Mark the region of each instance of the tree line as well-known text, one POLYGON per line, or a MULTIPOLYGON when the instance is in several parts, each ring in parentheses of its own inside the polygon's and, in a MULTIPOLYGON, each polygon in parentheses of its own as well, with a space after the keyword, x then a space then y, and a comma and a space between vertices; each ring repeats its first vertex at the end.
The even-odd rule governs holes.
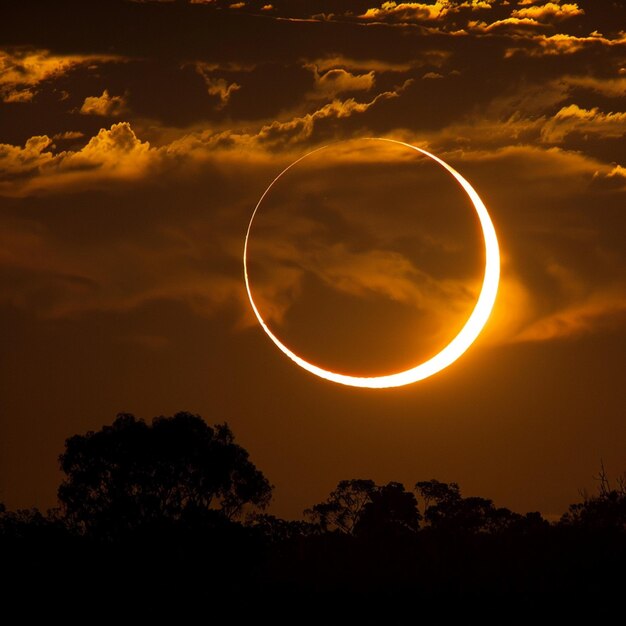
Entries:
POLYGON ((64 478, 58 490, 58 506, 44 514, 36 509, 10 511, 0 504, 0 555, 15 579, 31 586, 53 586, 63 580, 89 596, 90 584, 105 586, 114 579, 123 583, 112 598, 130 600, 127 589, 166 590, 174 598, 193 589, 196 601, 205 590, 213 600, 222 597, 255 616, 260 602, 272 596, 280 608, 294 601, 311 607, 293 623, 316 623, 318 611, 327 623, 345 623, 342 611, 373 623, 400 623, 417 601, 432 609, 445 597, 448 611, 480 607, 482 602, 506 608, 524 598, 528 607, 549 597, 553 603, 601 591, 604 595, 626 583, 626 483, 619 479, 612 485, 602 467, 596 492, 571 505, 558 522, 548 522, 537 512, 521 514, 497 506, 487 498, 463 496, 458 483, 420 480, 410 490, 397 481, 379 485, 369 479, 342 479, 325 500, 309 507, 299 521, 284 520, 266 512, 274 489, 226 424, 208 425, 200 416, 180 412, 172 417, 157 417, 149 424, 129 414, 120 414, 110 427, 69 438, 59 459, 64 478), (333 606, 340 613, 328 615, 333 606))

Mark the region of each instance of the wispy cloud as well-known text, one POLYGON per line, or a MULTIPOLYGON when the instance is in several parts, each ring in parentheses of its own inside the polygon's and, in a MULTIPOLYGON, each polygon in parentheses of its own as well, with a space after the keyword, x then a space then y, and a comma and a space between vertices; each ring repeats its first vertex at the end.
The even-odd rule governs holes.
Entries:
POLYGON ((375 74, 373 70, 360 74, 356 74, 342 68, 335 68, 322 70, 315 64, 308 64, 304 66, 307 67, 312 71, 314 80, 314 87, 312 95, 317 98, 332 99, 341 93, 357 91, 369 91, 374 87, 375 81, 375 74))
POLYGON ((39 87, 44 81, 56 78, 78 66, 118 60, 118 57, 102 55, 63 55, 53 54, 47 50, 23 48, 0 50, 0 98, 5 102, 30 102, 38 92, 39 87))
POLYGON ((560 109, 543 127, 541 131, 541 140, 547 143, 561 143, 569 134, 595 135, 602 138, 617 138, 626 135, 626 112, 603 113, 596 107, 589 109, 582 108, 574 103, 560 109))
POLYGON ((235 92, 241 89, 241 85, 235 82, 228 82, 225 78, 214 75, 215 65, 203 62, 196 62, 195 66, 197 71, 203 78, 209 95, 218 98, 216 109, 220 110, 227 106, 231 96, 235 92))
POLYGON ((125 112, 127 104, 126 98, 122 95, 116 96, 111 96, 106 88, 100 96, 93 96, 85 98, 79 112, 85 115, 92 115, 116 117, 121 115, 125 112))

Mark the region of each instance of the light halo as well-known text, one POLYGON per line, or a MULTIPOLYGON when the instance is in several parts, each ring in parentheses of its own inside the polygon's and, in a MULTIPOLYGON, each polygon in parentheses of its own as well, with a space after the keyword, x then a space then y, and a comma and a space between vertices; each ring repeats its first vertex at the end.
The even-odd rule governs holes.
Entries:
POLYGON ((410 369, 382 376, 362 377, 343 374, 324 369, 300 357, 283 344, 271 330, 263 319, 253 299, 247 268, 248 245, 253 222, 264 199, 279 179, 302 160, 319 151, 326 149, 329 145, 322 146, 302 156, 282 170, 264 191, 253 212, 246 233, 243 255, 244 277, 248 298, 254 313, 260 325, 275 345, 290 359, 308 372, 335 383, 356 387, 378 389, 404 386, 424 379, 441 371, 453 363, 467 350, 480 334, 490 315, 497 295, 500 273, 500 254, 496 232, 486 207, 473 187, 462 175, 440 158, 423 149, 402 141, 386 138, 363 138, 370 140, 391 142, 412 149, 432 159, 450 173, 457 181, 468 195, 479 218, 485 245, 485 270, 482 287, 474 308, 461 330, 438 354, 410 369))

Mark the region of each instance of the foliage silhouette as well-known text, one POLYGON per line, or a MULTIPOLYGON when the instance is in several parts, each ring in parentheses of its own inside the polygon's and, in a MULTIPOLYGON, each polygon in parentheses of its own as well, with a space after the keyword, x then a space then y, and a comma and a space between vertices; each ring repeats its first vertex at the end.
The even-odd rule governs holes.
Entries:
POLYGON ((371 502, 373 493, 377 490, 375 483, 368 479, 341 480, 335 489, 330 494, 327 500, 304 511, 306 517, 319 526, 322 532, 335 531, 348 534, 353 534, 365 506, 371 502))
POLYGON ((247 520, 251 528, 258 530, 269 543, 274 544, 290 541, 299 538, 309 536, 317 532, 318 526, 314 524, 304 521, 285 520, 270 514, 262 513, 256 513, 249 516, 247 520))
POLYGON ((416 532, 419 528, 421 516, 417 506, 417 501, 414 494, 405 490, 404 485, 397 482, 391 482, 385 485, 378 487, 372 492, 370 500, 364 506, 354 529, 356 535, 391 535, 404 534, 408 532, 416 532))
POLYGON ((616 486, 612 486, 605 469, 602 460, 600 471, 596 479, 598 483, 598 493, 592 497, 583 492, 583 502, 570 505, 569 509, 561 518, 561 524, 569 526, 609 530, 626 530, 626 474, 618 477, 616 486))
POLYGON ((266 478, 251 462, 246 451, 234 442, 233 435, 226 424, 210 427, 198 416, 187 413, 179 413, 172 417, 157 417, 149 425, 129 414, 120 414, 112 425, 99 430, 67 439, 65 452, 60 456, 61 469, 67 475, 57 493, 67 523, 80 532, 101 536, 111 536, 147 525, 177 522, 191 523, 193 519, 214 522, 217 514, 229 520, 237 518, 245 506, 265 508, 271 497, 272 488, 266 478))
POLYGON ((538 513, 516 514, 481 497, 463 497, 458 484, 431 480, 415 483, 415 494, 396 481, 380 485, 365 479, 342 480, 324 501, 304 511, 309 521, 286 521, 264 511, 273 489, 225 424, 210 427, 198 416, 179 412, 176 416, 155 418, 150 425, 125 413, 97 432, 69 438, 60 460, 66 476, 59 490, 60 507, 45 514, 34 509, 12 512, 0 504, 0 553, 11 582, 3 590, 50 588, 63 598, 71 588, 73 609, 81 597, 89 608, 109 606, 118 611, 128 605, 161 611, 168 602, 177 621, 185 611, 208 611, 214 622, 220 615, 231 623, 246 623, 267 616, 275 624, 406 624, 418 617, 447 622, 453 618, 467 622, 525 624, 535 621, 539 608, 552 607, 561 622, 568 606, 576 618, 587 597, 597 623, 601 610, 620 604, 626 579, 626 481, 611 485, 602 471, 597 494, 571 506, 559 522, 549 523, 538 513))
POLYGON ((370 479, 341 480, 325 501, 317 504, 306 510, 304 514, 322 533, 333 532, 349 535, 369 535, 392 534, 417 531, 421 517, 415 496, 411 493, 406 491, 402 483, 392 482, 382 486, 377 485, 370 479))
POLYGON ((424 518, 430 528, 439 531, 458 533, 492 533, 499 532, 514 528, 520 530, 526 527, 540 526, 546 523, 538 513, 529 513, 524 516, 513 512, 508 509, 495 507, 491 500, 480 497, 462 497, 458 483, 445 483, 432 479, 416 483, 415 490, 423 498, 425 511, 424 518))

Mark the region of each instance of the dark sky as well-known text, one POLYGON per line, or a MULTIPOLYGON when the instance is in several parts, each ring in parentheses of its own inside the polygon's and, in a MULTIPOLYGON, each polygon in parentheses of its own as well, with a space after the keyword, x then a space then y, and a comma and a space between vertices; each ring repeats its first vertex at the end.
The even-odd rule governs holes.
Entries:
POLYGON ((0 363, 0 497, 9 507, 52 506, 60 476, 56 463, 66 437, 109 424, 120 411, 148 419, 184 410, 201 414, 209 423, 227 422, 275 487, 272 513, 296 518, 346 477, 413 483, 431 478, 459 481, 465 494, 494 498, 498 505, 558 515, 588 487, 602 460, 612 477, 626 470, 624 356, 626 348, 626 31, 626 11, 621 1, 437 0, 435 4, 329 0, 145 2, 25 2, 6 3, 0 25, 0 322, 4 330, 0 363), (283 357, 258 326, 246 298, 241 258, 248 219, 265 188, 289 163, 322 145, 348 140, 305 159, 281 179, 262 207, 250 241, 252 286, 271 328, 304 357, 347 373, 373 375, 413 366, 444 347, 471 311, 484 271, 483 243, 471 205, 447 173, 416 153, 363 138, 382 137, 409 142, 444 158, 473 184, 491 213, 501 244, 502 278, 494 312, 474 346, 447 370, 412 386, 375 392, 336 385, 310 375, 283 357))

